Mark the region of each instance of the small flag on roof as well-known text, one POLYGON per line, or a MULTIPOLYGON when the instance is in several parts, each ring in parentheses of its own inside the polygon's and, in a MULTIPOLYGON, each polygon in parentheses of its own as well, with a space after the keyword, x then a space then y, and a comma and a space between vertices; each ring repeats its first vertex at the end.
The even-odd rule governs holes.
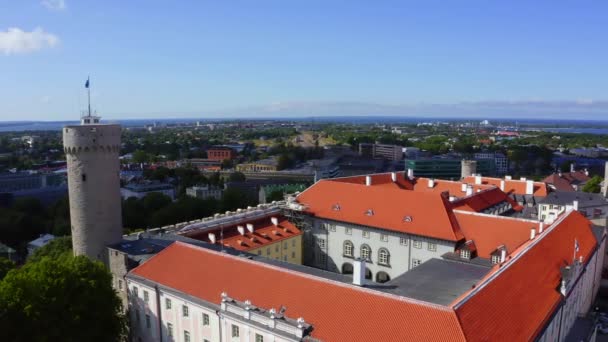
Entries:
POLYGON ((87 80, 85 84, 85 88, 89 88, 89 84, 90 84, 89 78, 87 78, 87 80))

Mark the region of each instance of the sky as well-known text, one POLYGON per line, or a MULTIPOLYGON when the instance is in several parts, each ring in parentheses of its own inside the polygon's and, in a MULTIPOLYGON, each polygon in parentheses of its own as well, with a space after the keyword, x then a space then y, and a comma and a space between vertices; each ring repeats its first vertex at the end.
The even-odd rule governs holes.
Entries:
POLYGON ((102 117, 110 119, 139 118, 313 116, 346 115, 383 115, 461 117, 525 117, 567 119, 608 119, 608 1, 600 1, 342 1, 271 1, 99 0, 0 0, 0 121, 75 119, 86 106, 87 94, 83 84, 90 75, 92 105, 102 117))

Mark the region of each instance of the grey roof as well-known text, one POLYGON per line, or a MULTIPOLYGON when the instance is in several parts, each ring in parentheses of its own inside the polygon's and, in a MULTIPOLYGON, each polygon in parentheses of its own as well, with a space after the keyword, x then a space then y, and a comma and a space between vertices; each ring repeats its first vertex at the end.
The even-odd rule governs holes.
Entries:
POLYGON ((550 193, 543 199, 539 203, 549 204, 566 205, 571 205, 575 200, 579 202, 579 207, 585 207, 608 206, 608 200, 600 194, 580 192, 555 191, 550 193))
POLYGON ((433 258, 398 277, 384 284, 380 284, 368 287, 402 296, 420 300, 441 305, 448 305, 471 288, 489 272, 490 268, 483 266, 433 258))

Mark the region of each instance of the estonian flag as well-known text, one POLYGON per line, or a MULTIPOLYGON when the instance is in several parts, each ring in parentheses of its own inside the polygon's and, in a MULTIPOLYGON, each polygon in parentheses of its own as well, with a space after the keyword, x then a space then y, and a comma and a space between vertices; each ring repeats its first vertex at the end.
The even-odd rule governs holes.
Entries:
POLYGON ((85 88, 89 88, 89 80, 88 78, 85 84, 85 88))

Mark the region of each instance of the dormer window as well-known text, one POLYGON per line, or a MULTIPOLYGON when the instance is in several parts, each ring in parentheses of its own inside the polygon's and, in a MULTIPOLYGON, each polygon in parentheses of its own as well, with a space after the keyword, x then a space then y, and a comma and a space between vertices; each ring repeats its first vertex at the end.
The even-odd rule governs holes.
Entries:
POLYGON ((466 249, 462 249, 460 252, 460 257, 464 259, 470 259, 471 257, 471 253, 470 251, 466 249))
POLYGON ((404 216, 404 217, 403 221, 406 222, 412 222, 413 220, 413 218, 412 217, 408 215, 409 216, 404 216))
POLYGON ((336 211, 340 211, 341 208, 339 204, 336 204, 332 206, 332 210, 336 211))
POLYGON ((500 263, 500 256, 498 255, 492 255, 491 260, 492 264, 496 264, 500 263))
POLYGON ((365 215, 369 216, 373 216, 374 215, 374 211, 372 209, 368 209, 365 213, 365 215))

